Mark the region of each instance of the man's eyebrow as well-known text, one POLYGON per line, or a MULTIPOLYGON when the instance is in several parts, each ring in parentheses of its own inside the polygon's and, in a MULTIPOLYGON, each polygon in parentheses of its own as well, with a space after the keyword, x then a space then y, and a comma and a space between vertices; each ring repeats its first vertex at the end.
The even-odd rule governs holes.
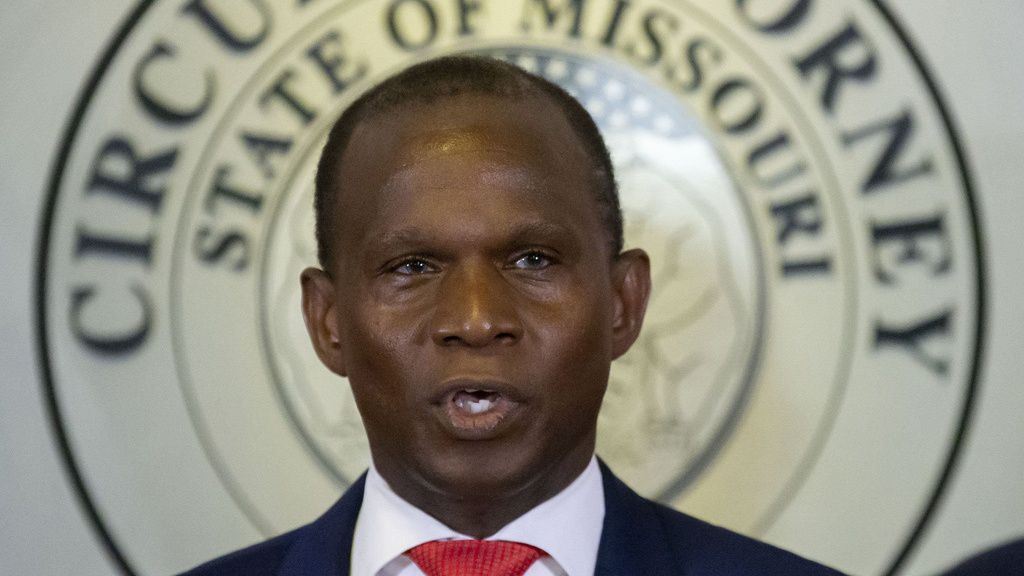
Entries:
POLYGON ((378 247, 386 247, 398 245, 410 245, 421 244, 427 241, 429 234, 425 231, 416 227, 409 227, 396 230, 389 230, 368 238, 368 246, 372 250, 378 247))
POLYGON ((536 221, 517 224, 510 229, 508 236, 509 240, 513 243, 528 243, 537 241, 570 240, 575 238, 569 229, 561 225, 547 221, 536 221))
MULTIPOLYGON (((539 242, 572 241, 574 236, 569 228, 552 222, 538 220, 519 223, 512 226, 504 233, 504 243, 511 244, 523 244, 539 242)), ((428 244, 434 236, 428 231, 418 227, 408 227, 395 230, 389 230, 370 237, 367 244, 370 250, 400 246, 412 246, 428 244)))

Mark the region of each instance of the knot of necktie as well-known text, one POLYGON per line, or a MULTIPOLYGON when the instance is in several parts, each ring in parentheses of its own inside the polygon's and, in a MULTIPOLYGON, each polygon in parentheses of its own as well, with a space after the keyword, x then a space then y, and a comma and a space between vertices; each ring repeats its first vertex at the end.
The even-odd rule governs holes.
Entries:
POLYGON ((427 542, 405 552, 427 576, 521 576, 538 558, 548 555, 539 548, 516 542, 495 540, 445 540, 427 542))

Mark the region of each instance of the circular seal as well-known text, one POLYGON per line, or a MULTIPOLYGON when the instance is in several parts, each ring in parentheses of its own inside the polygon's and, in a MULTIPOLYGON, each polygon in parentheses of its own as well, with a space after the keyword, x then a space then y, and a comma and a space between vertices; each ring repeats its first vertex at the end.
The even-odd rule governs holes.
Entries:
POLYGON ((687 0, 514 0, 379 0, 287 3, 257 0, 142 3, 130 17, 88 83, 56 164, 39 248, 39 347, 54 426, 78 492, 109 550, 126 573, 170 572, 307 522, 323 510, 366 468, 369 456, 361 422, 346 383, 320 366, 307 340, 299 309, 298 271, 315 262, 311 180, 320 147, 336 115, 368 87, 410 64, 447 53, 480 54, 505 59, 562 85, 588 108, 606 137, 618 171, 629 244, 646 248, 653 258, 654 290, 642 338, 614 367, 599 424, 598 453, 637 491, 701 517, 855 573, 896 573, 927 523, 957 456, 977 378, 984 294, 981 247, 968 174, 946 112, 916 53, 884 5, 864 0, 736 0, 710 6, 687 0))

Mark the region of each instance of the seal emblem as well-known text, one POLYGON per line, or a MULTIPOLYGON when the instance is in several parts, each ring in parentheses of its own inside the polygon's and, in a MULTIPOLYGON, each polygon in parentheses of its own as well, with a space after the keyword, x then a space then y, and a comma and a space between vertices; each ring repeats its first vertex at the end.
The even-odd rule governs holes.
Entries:
POLYGON ((398 0, 282 3, 192 1, 142 2, 104 57, 76 111, 53 177, 39 258, 40 349, 56 432, 96 528, 126 572, 174 572, 229 549, 287 530, 316 516, 366 468, 368 451, 357 411, 345 383, 321 368, 307 341, 298 306, 298 270, 315 262, 311 202, 313 167, 330 122, 362 91, 408 64, 442 54, 471 53, 506 59, 562 85, 584 103, 604 132, 618 169, 629 243, 650 250, 656 290, 641 341, 614 367, 599 426, 599 453, 639 491, 700 516, 856 573, 896 572, 927 522, 957 453, 977 375, 984 293, 981 250, 968 175, 945 111, 918 58, 884 5, 863 0, 736 0, 711 6, 684 0, 398 0))

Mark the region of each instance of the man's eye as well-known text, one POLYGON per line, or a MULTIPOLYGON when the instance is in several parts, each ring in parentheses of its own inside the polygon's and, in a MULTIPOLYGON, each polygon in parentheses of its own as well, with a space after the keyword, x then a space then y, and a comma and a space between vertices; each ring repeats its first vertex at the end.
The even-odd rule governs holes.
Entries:
POLYGON ((399 274, 414 275, 422 274, 430 271, 431 269, 430 265, 425 260, 419 259, 411 259, 399 263, 393 270, 394 272, 399 274))
POLYGON ((552 264, 553 260, 545 254, 538 252, 532 252, 525 254, 515 260, 514 264, 516 268, 528 270, 538 270, 546 268, 552 264))

